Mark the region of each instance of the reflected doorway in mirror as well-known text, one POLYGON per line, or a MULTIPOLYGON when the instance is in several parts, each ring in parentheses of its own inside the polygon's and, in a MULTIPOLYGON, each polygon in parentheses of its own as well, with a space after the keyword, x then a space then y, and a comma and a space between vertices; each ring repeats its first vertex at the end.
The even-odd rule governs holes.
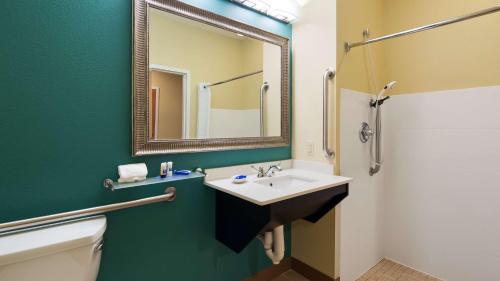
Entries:
POLYGON ((189 138, 190 102, 190 91, 189 87, 191 78, 190 71, 173 67, 155 64, 150 64, 150 90, 151 96, 149 100, 149 109, 151 113, 149 117, 150 125, 150 140, 176 139, 189 138), (153 95, 157 97, 155 101, 153 95))

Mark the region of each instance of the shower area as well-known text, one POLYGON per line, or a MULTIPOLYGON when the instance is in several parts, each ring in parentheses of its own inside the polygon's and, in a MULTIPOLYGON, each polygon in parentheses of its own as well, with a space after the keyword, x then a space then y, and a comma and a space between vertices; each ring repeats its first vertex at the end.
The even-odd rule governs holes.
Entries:
POLYGON ((428 280, 409 276, 420 273, 423 278, 454 281, 500 281, 500 185, 497 178, 500 160, 500 10, 499 1, 437 1, 383 0, 369 1, 338 1, 338 42, 344 46, 338 50, 339 138, 340 174, 354 177, 349 196, 339 207, 340 259, 339 266, 340 278, 344 281, 364 280, 428 280), (391 279, 390 271, 400 265, 418 272, 391 279), (379 273, 372 279, 365 273, 379 273))

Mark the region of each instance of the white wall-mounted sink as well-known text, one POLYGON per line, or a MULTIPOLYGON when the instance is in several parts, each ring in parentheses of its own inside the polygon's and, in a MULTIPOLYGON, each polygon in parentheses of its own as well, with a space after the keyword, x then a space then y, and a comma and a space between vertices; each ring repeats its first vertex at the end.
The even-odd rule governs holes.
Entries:
MULTIPOLYGON (((255 173, 248 175, 248 182, 241 184, 232 183, 231 175, 245 174, 245 171, 250 171, 249 167, 239 166, 239 169, 231 167, 229 172, 218 173, 225 177, 211 175, 210 169, 207 172, 207 178, 205 184, 210 187, 262 206, 322 190, 349 183, 352 179, 322 172, 317 172, 302 168, 296 168, 289 164, 282 164, 283 171, 275 173, 273 177, 258 178, 255 173)), ((214 169, 219 171, 222 169, 214 169)))
MULTIPOLYGON (((304 219, 312 223, 316 223, 333 208, 348 196, 348 183, 353 179, 332 175, 333 167, 327 164, 292 160, 281 161, 280 167, 284 170, 275 173, 273 177, 258 177, 249 165, 236 166, 206 170, 205 185, 215 189, 216 218, 215 235, 216 239, 237 253, 241 252, 256 236, 261 235, 266 253, 276 265, 284 255, 284 243, 283 226, 299 219, 304 219), (232 176, 242 174, 247 175, 248 182, 242 184, 232 183, 232 176), (273 245, 272 251, 269 245, 273 245)), ((272 163, 253 164, 267 169, 272 163)))

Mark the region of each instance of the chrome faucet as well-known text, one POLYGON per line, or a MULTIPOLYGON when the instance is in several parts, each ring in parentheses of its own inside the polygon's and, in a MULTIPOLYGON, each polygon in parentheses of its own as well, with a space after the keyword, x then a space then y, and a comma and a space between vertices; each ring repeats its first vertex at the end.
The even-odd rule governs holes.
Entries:
POLYGON ((271 177, 274 175, 275 171, 282 171, 282 168, 278 165, 280 165, 279 163, 277 164, 272 165, 266 170, 268 171, 264 171, 264 169, 262 166, 256 167, 252 165, 251 168, 253 168, 256 172, 257 170, 257 177, 260 178, 268 176, 266 177, 271 177))
POLYGON ((274 164, 276 165, 271 165, 268 169, 265 174, 268 177, 272 177, 277 169, 277 171, 282 171, 282 168, 278 165, 280 164, 274 164))

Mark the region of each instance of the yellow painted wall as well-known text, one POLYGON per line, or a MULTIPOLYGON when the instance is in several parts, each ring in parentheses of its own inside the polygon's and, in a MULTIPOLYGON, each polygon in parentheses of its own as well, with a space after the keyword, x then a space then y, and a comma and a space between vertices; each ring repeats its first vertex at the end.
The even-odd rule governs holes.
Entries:
MULTIPOLYGON (((201 82, 213 83, 262 69, 262 43, 252 39, 226 36, 210 27, 203 26, 158 10, 152 9, 150 21, 150 63, 188 70, 191 75, 190 99, 191 104, 190 111, 190 137, 196 137, 197 104, 197 85, 201 82)), ((251 77, 212 87, 212 108, 229 109, 259 109, 259 90, 262 83, 262 73, 251 77)))
POLYGON ((304 220, 299 220, 292 223, 292 256, 325 274, 332 278, 339 277, 335 270, 335 211, 331 211, 325 215, 322 219, 315 223, 311 223, 304 220))
MULTIPOLYGON (((249 39, 243 41, 242 47, 243 55, 243 60, 242 73, 248 73, 263 69, 263 42, 255 40, 247 40, 249 39)), ((238 102, 239 104, 243 104, 246 109, 256 109, 260 108, 260 88, 263 82, 263 74, 257 74, 232 83, 238 83, 244 92, 244 99, 238 102)), ((222 106, 224 101, 216 101, 222 106)), ((224 88, 224 85, 220 86, 224 88)))
POLYGON ((362 41, 362 30, 366 27, 370 28, 371 38, 396 32, 458 16, 500 4, 499 0, 477 0, 473 1, 459 0, 338 0, 337 29, 338 78, 337 89, 345 88, 368 93, 378 92, 388 81, 399 81, 392 94, 422 92, 496 85, 500 84, 500 61, 498 53, 500 46, 500 39, 498 28, 500 24, 500 14, 495 14, 425 32, 373 44, 368 47, 360 47, 353 49, 347 56, 343 50, 344 41, 362 41), (369 51, 372 55, 375 75, 370 75, 369 51))
POLYGON ((337 15, 337 68, 338 72, 337 81, 337 89, 344 88, 369 93, 377 91, 381 83, 383 77, 382 48, 373 44, 370 51, 361 47, 354 49, 347 54, 344 51, 344 42, 355 42, 363 40, 363 30, 368 28, 372 37, 383 33, 383 23, 382 19, 383 7, 383 0, 337 0, 337 6, 338 10, 337 15), (373 60, 373 64, 369 63, 373 60))
MULTIPOLYGON (((398 84, 393 93, 412 93, 496 85, 500 85, 500 14, 497 13, 468 21, 380 43, 377 44, 383 47, 384 65, 384 77, 386 81, 397 80, 398 84)), ((384 10, 383 33, 391 33, 415 27, 458 16, 500 4, 497 0, 383 0, 383 6, 384 10)))

